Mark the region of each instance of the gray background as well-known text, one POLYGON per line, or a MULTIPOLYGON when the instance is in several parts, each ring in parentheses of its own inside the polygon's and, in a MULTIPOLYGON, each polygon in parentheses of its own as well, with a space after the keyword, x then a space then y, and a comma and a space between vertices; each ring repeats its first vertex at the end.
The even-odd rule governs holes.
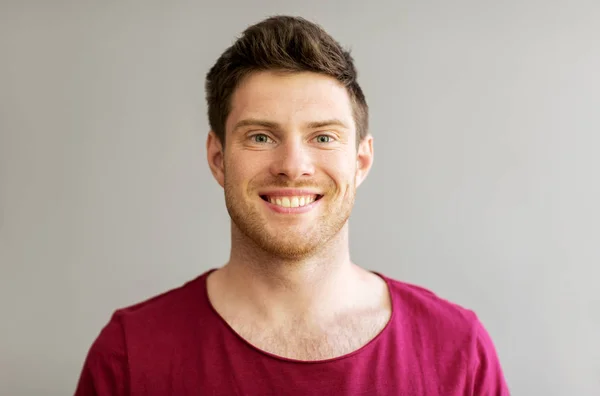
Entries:
POLYGON ((596 1, 411 1, 366 2, 274 1, 163 2, 153 1, 1 2, 0 15, 0 395, 72 394, 88 348, 113 311, 178 285, 228 260, 229 224, 221 190, 208 171, 204 146, 207 127, 203 87, 204 75, 217 57, 246 26, 272 14, 288 13, 316 20, 353 52, 370 107, 376 154, 373 171, 360 189, 351 224, 351 251, 355 262, 401 280, 416 283, 477 312, 495 341, 513 395, 600 395, 600 210, 600 157, 600 3, 596 1))

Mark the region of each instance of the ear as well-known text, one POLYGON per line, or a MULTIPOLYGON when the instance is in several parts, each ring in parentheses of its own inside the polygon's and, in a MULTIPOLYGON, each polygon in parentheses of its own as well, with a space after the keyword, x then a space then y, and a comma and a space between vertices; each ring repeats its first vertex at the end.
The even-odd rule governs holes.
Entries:
POLYGON ((373 150, 373 137, 370 135, 368 135, 362 139, 359 145, 357 152, 357 166, 355 179, 356 187, 360 186, 367 176, 372 166, 374 153, 373 150))
POLYGON ((223 145, 221 141, 214 132, 215 131, 210 131, 207 138, 206 144, 207 156, 208 164, 214 177, 219 184, 224 188, 224 149, 223 145))

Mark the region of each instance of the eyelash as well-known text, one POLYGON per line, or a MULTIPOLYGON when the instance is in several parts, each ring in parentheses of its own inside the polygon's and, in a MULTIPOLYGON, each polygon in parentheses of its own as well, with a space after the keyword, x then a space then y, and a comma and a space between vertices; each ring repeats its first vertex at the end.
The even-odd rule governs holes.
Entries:
MULTIPOLYGON (((266 134, 262 133, 257 133, 259 134, 256 134, 249 136, 249 139, 251 139, 253 143, 266 143, 264 142, 259 142, 255 141, 256 137, 259 136, 263 136, 267 138, 267 139, 274 140, 266 134)), ((333 136, 326 134, 320 134, 315 137, 315 139, 323 136, 329 138, 327 139, 331 139, 327 142, 323 142, 326 143, 330 143, 335 140, 333 136)))
POLYGON ((259 133, 257 134, 256 134, 249 136, 249 139, 251 139, 253 143, 265 143, 263 142, 259 142, 255 141, 255 138, 258 136, 263 136, 269 139, 274 140, 267 135, 263 133, 259 133))

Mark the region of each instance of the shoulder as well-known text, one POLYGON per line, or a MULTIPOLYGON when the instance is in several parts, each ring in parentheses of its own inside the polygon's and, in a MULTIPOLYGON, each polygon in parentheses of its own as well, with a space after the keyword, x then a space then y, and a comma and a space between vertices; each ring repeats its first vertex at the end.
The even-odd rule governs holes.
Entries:
POLYGON ((411 342, 418 345, 422 345, 440 361, 451 362, 455 364, 460 361, 466 375, 465 386, 475 394, 489 394, 508 395, 509 392, 494 344, 488 332, 476 313, 472 310, 450 301, 423 287, 382 276, 388 283, 392 300, 394 312, 394 319, 400 326, 404 335, 411 338, 411 342))
POLYGON ((201 318, 206 313, 208 304, 203 304, 205 297, 205 279, 209 271, 181 285, 131 305, 116 309, 95 340, 91 348, 91 352, 102 356, 122 354, 124 349, 150 338, 159 340, 162 334, 173 334, 174 329, 186 329, 189 320, 201 318))
POLYGON ((89 349, 82 369, 76 391, 77 395, 97 394, 102 395, 126 395, 135 363, 137 368, 142 361, 149 360, 146 355, 156 354, 162 356, 176 345, 180 338, 185 337, 193 326, 189 325, 192 320, 198 321, 207 311, 206 304, 202 304, 205 297, 205 279, 209 271, 178 287, 169 290, 140 302, 115 310, 110 318, 97 335, 89 349))
POLYGON ((451 301, 424 287, 383 276, 388 284, 392 300, 395 320, 401 323, 403 328, 409 328, 421 336, 441 341, 447 341, 452 345, 464 345, 476 342, 481 338, 481 334, 486 332, 478 316, 473 310, 451 301))
POLYGON ((406 320, 417 321, 424 324, 429 324, 441 327, 445 330, 449 330, 461 332, 470 332, 479 321, 474 311, 444 298, 424 287, 394 279, 381 275, 387 282, 392 300, 393 308, 398 317, 406 320))
POLYGON ((115 315, 125 321, 137 318, 142 318, 146 320, 152 320, 151 318, 155 317, 159 318, 164 315, 175 316, 184 313, 191 308, 197 308, 199 304, 205 296, 205 280, 210 271, 208 271, 193 279, 184 283, 180 286, 173 288, 136 303, 120 308, 115 311, 115 315))

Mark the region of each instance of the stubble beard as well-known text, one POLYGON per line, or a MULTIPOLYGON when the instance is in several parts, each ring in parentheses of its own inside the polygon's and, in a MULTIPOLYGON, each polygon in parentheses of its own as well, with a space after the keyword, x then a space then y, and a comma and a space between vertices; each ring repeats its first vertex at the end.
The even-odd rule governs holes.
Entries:
POLYGON ((308 229, 300 229, 291 224, 287 230, 283 224, 270 224, 263 214, 264 209, 260 209, 256 206, 262 204, 256 195, 256 201, 250 203, 239 190, 240 186, 235 187, 235 183, 230 181, 225 176, 225 199, 227 210, 234 224, 243 236, 266 254, 285 260, 297 260, 311 256, 322 250, 340 231, 349 219, 355 197, 355 186, 350 184, 346 186, 344 197, 337 197, 337 201, 329 201, 334 195, 328 192, 323 199, 328 201, 321 202, 320 205, 326 204, 326 208, 319 208, 321 214, 308 229))

